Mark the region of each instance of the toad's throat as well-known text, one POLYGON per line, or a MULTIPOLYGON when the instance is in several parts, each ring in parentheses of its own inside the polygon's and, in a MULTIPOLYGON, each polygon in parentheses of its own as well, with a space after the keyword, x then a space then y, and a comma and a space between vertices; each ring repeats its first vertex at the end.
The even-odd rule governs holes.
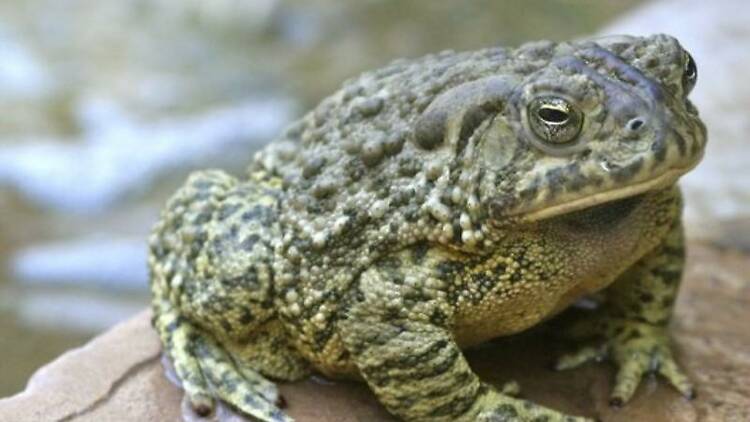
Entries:
POLYGON ((581 230, 613 227, 628 217, 638 206, 643 200, 646 194, 644 193, 604 203, 580 210, 565 214, 559 217, 561 222, 572 228, 581 230))

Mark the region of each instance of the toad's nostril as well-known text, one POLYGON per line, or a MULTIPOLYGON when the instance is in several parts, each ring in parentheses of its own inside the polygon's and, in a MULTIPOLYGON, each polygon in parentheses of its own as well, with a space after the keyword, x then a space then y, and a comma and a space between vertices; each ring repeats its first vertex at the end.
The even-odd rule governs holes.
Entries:
POLYGON ((644 119, 640 118, 639 116, 628 121, 627 125, 626 123, 626 128, 631 132, 636 132, 640 130, 645 126, 645 122, 644 119))

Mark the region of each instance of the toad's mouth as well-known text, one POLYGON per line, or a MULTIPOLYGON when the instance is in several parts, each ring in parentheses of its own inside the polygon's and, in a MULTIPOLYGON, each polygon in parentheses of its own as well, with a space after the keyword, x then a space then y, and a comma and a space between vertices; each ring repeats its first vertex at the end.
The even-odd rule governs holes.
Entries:
POLYGON ((671 169, 655 178, 631 185, 616 189, 598 193, 588 196, 528 213, 521 218, 525 222, 534 222, 560 216, 569 215, 575 218, 574 213, 580 216, 582 222, 587 217, 604 217, 608 214, 612 216, 627 216, 640 202, 637 198, 642 198, 646 192, 663 189, 673 184, 684 174, 694 167, 690 167, 671 169), (629 198, 630 201, 621 201, 629 198))

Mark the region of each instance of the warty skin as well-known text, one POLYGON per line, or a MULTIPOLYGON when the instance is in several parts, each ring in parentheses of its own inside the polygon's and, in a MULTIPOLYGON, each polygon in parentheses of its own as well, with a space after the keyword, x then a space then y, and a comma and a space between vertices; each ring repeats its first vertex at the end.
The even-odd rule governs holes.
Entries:
POLYGON ((687 397, 694 391, 671 355, 667 328, 685 260, 677 179, 700 161, 706 142, 706 131, 688 97, 698 74, 689 54, 670 36, 621 37, 563 43, 534 42, 515 49, 497 48, 461 53, 445 52, 414 60, 402 60, 349 81, 257 155, 241 180, 217 169, 195 173, 170 200, 152 234, 149 261, 155 325, 189 399, 198 413, 209 413, 218 399, 263 421, 291 420, 278 407, 275 380, 298 380, 316 370, 328 376, 363 379, 390 412, 407 421, 540 420, 554 421, 583 420, 510 396, 480 380, 470 369, 460 349, 535 326, 589 293, 601 291, 608 300, 586 328, 602 339, 601 347, 586 347, 559 360, 558 369, 572 368, 606 353, 619 367, 611 398, 616 405, 629 401, 644 374, 654 369, 687 397))

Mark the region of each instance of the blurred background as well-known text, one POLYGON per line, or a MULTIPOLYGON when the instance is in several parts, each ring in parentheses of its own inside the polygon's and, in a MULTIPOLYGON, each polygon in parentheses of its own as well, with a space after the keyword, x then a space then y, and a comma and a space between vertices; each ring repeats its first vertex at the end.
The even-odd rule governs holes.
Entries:
MULTIPOLYGON (((631 31, 628 15, 650 5, 644 0, 477 1, 453 2, 382 0, 347 2, 328 0, 40 0, 0 1, 0 375, 0 397, 20 391, 35 368, 148 305, 145 238, 163 203, 192 169, 219 166, 238 174, 254 151, 274 137, 288 123, 330 93, 347 78, 400 57, 412 57, 444 49, 471 49, 543 38, 564 39, 595 33, 616 20, 611 28, 631 31)), ((694 236, 712 238, 719 243, 732 236, 748 250, 746 223, 750 193, 745 184, 747 149, 739 142, 717 153, 715 163, 689 182, 689 196, 698 198, 688 211, 694 236)), ((644 33, 684 31, 701 53, 695 54, 701 67, 707 45, 687 27, 670 28, 669 17, 646 25, 644 33)), ((717 116, 724 105, 701 73, 697 104, 713 101, 717 116)), ((746 118, 739 116, 734 129, 750 128, 746 118)), ((726 95, 737 95, 736 87, 728 86, 726 95)))

